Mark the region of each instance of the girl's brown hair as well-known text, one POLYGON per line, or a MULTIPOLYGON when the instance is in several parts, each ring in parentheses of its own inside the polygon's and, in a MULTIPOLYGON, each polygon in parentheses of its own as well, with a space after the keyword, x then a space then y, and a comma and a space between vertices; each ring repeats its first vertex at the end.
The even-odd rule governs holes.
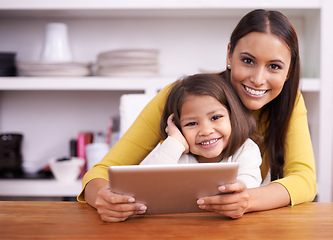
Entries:
POLYGON ((300 74, 300 68, 299 51, 297 34, 293 25, 288 19, 288 18, 278 11, 270 11, 259 9, 249 13, 242 18, 232 33, 230 41, 230 54, 232 54, 239 40, 246 35, 252 32, 260 32, 273 34, 286 44, 291 53, 291 61, 287 79, 281 92, 277 97, 263 107, 259 118, 260 126, 268 126, 264 131, 264 142, 265 146, 262 150, 263 152, 267 151, 267 154, 270 158, 271 178, 274 180, 283 177, 284 155, 286 136, 291 116, 296 99, 298 89, 300 74))
POLYGON ((207 95, 216 99, 228 109, 230 119, 232 132, 229 141, 228 145, 222 154, 224 159, 234 154, 240 146, 244 143, 246 139, 250 137, 255 130, 256 126, 255 120, 252 114, 244 107, 230 83, 230 82, 220 75, 214 74, 198 74, 186 77, 175 84, 168 96, 162 115, 160 126, 162 136, 165 140, 167 136, 165 129, 167 125, 167 118, 174 112, 174 119, 172 119, 181 132, 180 120, 181 112, 181 108, 185 100, 188 95, 207 95))

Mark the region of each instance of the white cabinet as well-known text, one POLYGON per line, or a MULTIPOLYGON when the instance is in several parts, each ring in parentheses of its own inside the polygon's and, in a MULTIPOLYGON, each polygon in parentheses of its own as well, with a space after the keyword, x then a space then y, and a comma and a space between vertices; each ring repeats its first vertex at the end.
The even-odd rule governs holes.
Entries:
POLYGON ((76 137, 79 130, 106 131, 109 118, 118 115, 119 98, 123 93, 134 92, 153 92, 185 74, 192 74, 201 70, 218 71, 225 69, 225 60, 227 45, 231 32, 241 17, 246 13, 257 8, 277 9, 286 14, 293 22, 299 34, 302 70, 301 88, 305 97, 318 172, 318 201, 332 201, 332 88, 331 64, 333 33, 331 26, 333 5, 329 0, 278 1, 260 0, 253 1, 185 0, 159 1, 146 0, 132 1, 128 0, 110 1, 105 0, 85 1, 48 1, 0 0, 0 51, 10 51, 17 52, 17 61, 38 61, 41 52, 45 24, 49 22, 65 22, 69 28, 69 36, 75 61, 95 61, 97 54, 103 51, 122 48, 159 48, 160 75, 155 77, 88 77, 74 78, 30 77, 0 78, 0 132, 22 132, 24 136, 23 152, 25 161, 46 162, 51 157, 69 155, 69 140, 76 137))

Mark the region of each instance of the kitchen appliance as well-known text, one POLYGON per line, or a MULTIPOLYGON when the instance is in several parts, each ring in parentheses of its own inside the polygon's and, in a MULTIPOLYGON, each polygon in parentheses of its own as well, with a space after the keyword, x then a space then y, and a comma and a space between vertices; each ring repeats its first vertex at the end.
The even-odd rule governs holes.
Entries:
POLYGON ((4 133, 0 134, 0 175, 3 176, 13 177, 18 176, 22 174, 22 160, 21 147, 22 143, 23 135, 18 133, 4 133))

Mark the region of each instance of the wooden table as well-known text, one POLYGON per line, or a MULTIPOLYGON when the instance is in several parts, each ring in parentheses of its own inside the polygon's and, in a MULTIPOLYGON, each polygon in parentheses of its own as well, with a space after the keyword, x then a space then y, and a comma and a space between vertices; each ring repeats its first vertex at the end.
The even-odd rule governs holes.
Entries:
POLYGON ((253 239, 257 240, 264 239, 294 240, 301 239, 333 239, 333 203, 311 203, 303 204, 293 207, 287 207, 274 210, 247 214, 240 219, 234 220, 212 213, 178 214, 142 216, 129 219, 120 223, 108 223, 101 221, 95 209, 85 204, 74 202, 21 202, 17 201, 9 202, 2 201, 0 205, 0 239, 117 239, 202 239, 206 240, 213 239, 253 239))

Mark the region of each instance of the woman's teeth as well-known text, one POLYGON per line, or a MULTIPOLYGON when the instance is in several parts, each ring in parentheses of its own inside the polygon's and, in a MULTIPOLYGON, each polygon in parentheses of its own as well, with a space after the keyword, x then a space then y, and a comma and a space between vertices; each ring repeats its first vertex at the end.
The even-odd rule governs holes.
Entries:
POLYGON ((252 89, 246 86, 245 85, 245 90, 251 94, 254 95, 258 96, 262 95, 266 93, 266 90, 262 90, 262 91, 252 89))

